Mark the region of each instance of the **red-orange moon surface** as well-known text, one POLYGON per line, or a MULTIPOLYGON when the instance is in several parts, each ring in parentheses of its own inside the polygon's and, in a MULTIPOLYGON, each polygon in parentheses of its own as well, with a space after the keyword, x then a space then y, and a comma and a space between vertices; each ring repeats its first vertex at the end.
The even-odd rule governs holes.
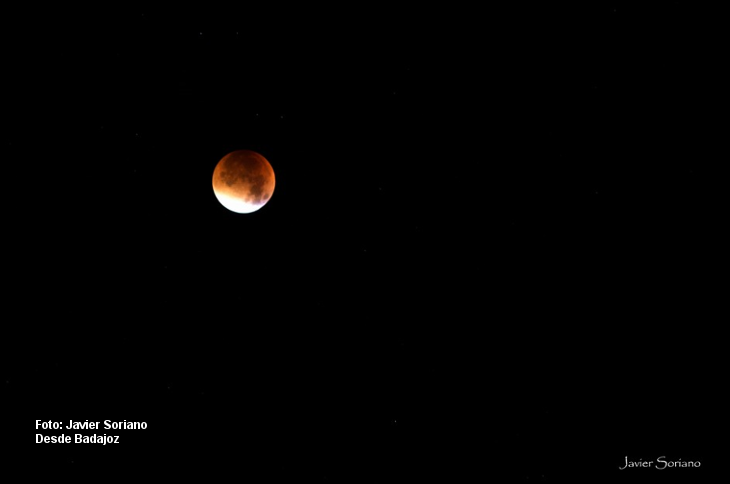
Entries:
POLYGON ((215 195, 220 203, 227 209, 237 213, 250 213, 258 210, 268 202, 273 194, 275 185, 275 177, 273 169, 267 159, 260 154, 249 150, 238 150, 228 154, 219 161, 214 170, 212 184, 215 195))

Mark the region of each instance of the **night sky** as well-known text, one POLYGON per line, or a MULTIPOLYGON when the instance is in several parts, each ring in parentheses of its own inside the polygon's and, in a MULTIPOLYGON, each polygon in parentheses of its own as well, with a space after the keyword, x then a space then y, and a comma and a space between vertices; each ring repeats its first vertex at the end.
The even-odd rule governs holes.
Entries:
POLYGON ((716 91, 722 66, 716 14, 682 1, 638 7, 631 2, 592 2, 538 7, 484 8, 355 6, 144 10, 8 11, 2 20, 2 107, 4 322, 0 342, 4 436, 13 450, 9 462, 24 462, 29 481, 38 473, 99 479, 122 472, 136 478, 193 476, 216 482, 230 475, 249 482, 397 482, 564 481, 576 475, 632 480, 703 479, 722 463, 708 440, 719 429, 721 376, 720 246, 728 201, 718 140, 723 112, 716 91), (268 159, 276 172, 276 191, 267 205, 251 215, 232 214, 218 203, 210 186, 215 165, 227 152, 254 149, 268 159), (146 421, 148 430, 122 430, 119 445, 35 444, 35 420, 146 421), (701 469, 617 469, 625 460, 662 457, 703 462, 701 469))

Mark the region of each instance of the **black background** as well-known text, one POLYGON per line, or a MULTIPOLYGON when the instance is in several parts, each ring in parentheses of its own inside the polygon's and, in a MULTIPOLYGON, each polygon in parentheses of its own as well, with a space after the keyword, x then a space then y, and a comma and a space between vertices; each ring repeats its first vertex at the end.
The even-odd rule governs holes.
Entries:
POLYGON ((413 482, 434 476, 559 481, 578 475, 633 480, 701 479, 721 467, 711 437, 724 427, 720 417, 720 239, 727 203, 718 144, 721 114, 717 14, 682 1, 640 6, 622 2, 591 2, 591 6, 553 5, 494 8, 353 6, 148 10, 8 11, 2 20, 5 322, 2 332, 4 424, 12 463, 24 462, 29 476, 47 472, 97 479, 127 471, 133 476, 235 476, 261 483, 293 478, 313 482, 413 482), (277 175, 275 195, 263 209, 250 215, 235 215, 218 204, 210 187, 213 167, 225 154, 238 149, 257 150, 270 161, 277 175), (147 421, 148 430, 122 431, 119 446, 35 445, 35 420, 147 421), (664 454, 668 460, 701 460, 701 469, 619 469, 625 458, 653 460, 664 454))

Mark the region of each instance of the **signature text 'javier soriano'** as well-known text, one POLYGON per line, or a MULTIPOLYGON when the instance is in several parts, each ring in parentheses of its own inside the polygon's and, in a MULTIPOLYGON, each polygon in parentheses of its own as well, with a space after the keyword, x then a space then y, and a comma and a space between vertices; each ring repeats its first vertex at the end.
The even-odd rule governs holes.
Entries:
MULTIPOLYGON (((140 430, 147 429, 147 422, 119 421, 104 420, 103 422, 93 421, 77 421, 69 420, 66 425, 56 421, 46 421, 36 420, 36 430, 75 430, 79 431, 86 430, 140 430)), ((35 443, 79 443, 102 444, 102 445, 119 443, 119 435, 97 434, 96 433, 88 435, 80 433, 53 435, 45 435, 41 433, 36 433, 35 443)))

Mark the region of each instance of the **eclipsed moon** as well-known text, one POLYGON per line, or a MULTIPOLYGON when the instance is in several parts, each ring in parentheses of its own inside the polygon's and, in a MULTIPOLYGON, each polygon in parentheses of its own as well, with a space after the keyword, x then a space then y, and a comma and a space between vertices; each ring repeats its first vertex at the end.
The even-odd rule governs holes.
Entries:
POLYGON ((268 202, 273 194, 275 183, 275 177, 273 169, 267 159, 260 154, 249 150, 238 150, 228 154, 219 161, 214 170, 212 183, 214 192, 219 202, 227 209, 237 213, 250 213, 258 210, 268 202))

